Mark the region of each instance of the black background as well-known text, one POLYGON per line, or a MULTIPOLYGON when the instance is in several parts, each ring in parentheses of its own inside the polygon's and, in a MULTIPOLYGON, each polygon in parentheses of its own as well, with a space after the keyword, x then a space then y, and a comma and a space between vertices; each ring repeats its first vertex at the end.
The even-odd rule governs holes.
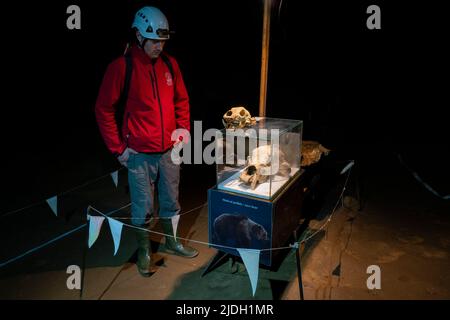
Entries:
MULTIPOLYGON (((123 52, 135 11, 144 5, 157 5, 166 14, 175 33, 165 49, 178 59, 191 98, 191 119, 203 121, 203 128, 221 128, 221 116, 234 103, 246 104, 253 115, 258 114, 262 19, 262 0, 192 1, 74 1, 17 1, 2 8, 2 101, 1 130, 4 195, 3 213, 53 195, 118 168, 118 164, 108 152, 100 137, 93 112, 97 94, 106 66, 123 52), (81 9, 81 30, 67 30, 67 6, 77 4, 81 9)), ((446 12, 439 1, 313 1, 275 0, 273 7, 267 110, 266 116, 304 120, 304 138, 320 140, 324 145, 354 157, 365 155, 382 158, 388 152, 399 152, 410 155, 410 161, 421 170, 436 170, 437 174, 448 174, 448 169, 435 163, 445 164, 449 158, 448 99, 449 50, 446 12), (367 6, 377 4, 381 9, 381 30, 367 30, 367 6)), ((203 166, 209 180, 214 181, 214 168, 203 166)))

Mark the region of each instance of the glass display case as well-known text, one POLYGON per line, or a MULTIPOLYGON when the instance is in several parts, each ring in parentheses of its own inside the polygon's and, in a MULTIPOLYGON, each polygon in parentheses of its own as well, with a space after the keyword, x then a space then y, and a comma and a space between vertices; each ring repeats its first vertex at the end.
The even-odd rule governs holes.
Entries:
POLYGON ((224 129, 216 132, 216 140, 217 189, 264 199, 272 199, 278 192, 282 190, 295 175, 300 173, 301 149, 302 140, 303 122, 298 120, 271 118, 256 118, 256 123, 243 129, 224 129))

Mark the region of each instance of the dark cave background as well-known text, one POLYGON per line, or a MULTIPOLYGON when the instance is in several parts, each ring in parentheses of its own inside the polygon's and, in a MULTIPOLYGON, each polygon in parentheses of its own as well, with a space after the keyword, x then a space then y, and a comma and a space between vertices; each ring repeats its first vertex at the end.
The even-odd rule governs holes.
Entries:
MULTIPOLYGON (((106 65, 123 52, 135 10, 144 5, 157 5, 165 12, 175 33, 165 49, 178 59, 190 95, 192 121, 203 121, 203 128, 222 128, 221 116, 233 103, 245 104, 253 115, 258 114, 262 19, 262 1, 82 1, 52 2, 19 1, 8 4, 2 30, 5 47, 3 51, 2 94, 3 101, 1 134, 3 143, 3 213, 47 198, 117 169, 119 165, 106 149, 97 128, 93 111, 97 93, 106 65), (73 3, 81 7, 81 30, 67 30, 66 25, 66 8, 73 3)), ((303 2, 286 0, 273 2, 272 27, 266 116, 278 118, 299 119, 304 121, 304 139, 317 140, 346 159, 363 160, 367 167, 389 165, 399 154, 433 186, 444 194, 448 194, 449 132, 445 110, 449 105, 448 91, 449 51, 443 40, 449 38, 443 6, 437 1, 416 3, 401 1, 352 2, 344 1, 303 2), (381 30, 367 30, 366 25, 366 9, 372 3, 381 7, 381 30)), ((215 183, 215 166, 185 165, 183 174, 186 180, 202 175, 201 187, 204 192, 215 183)))

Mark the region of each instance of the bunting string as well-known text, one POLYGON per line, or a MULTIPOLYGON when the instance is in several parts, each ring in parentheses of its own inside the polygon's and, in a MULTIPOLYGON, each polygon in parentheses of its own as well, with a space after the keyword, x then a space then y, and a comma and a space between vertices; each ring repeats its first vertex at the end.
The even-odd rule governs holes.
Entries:
MULTIPOLYGON (((62 196, 82 188, 86 186, 94 183, 106 177, 111 177, 111 173, 109 173, 104 175, 88 181, 80 185, 74 187, 61 193, 54 196, 53 198, 62 196)), ((13 210, 2 214, 0 215, 0 219, 4 218, 13 214, 18 213, 25 210, 36 206, 41 204, 46 200, 41 200, 18 209, 13 210)), ((115 171, 116 172, 117 172, 124 169, 124 167, 122 167, 115 171)))
POLYGON ((439 193, 432 188, 429 184, 422 180, 418 173, 413 170, 405 163, 400 155, 401 154, 397 154, 397 157, 399 161, 413 176, 420 184, 433 194, 438 197, 444 200, 450 200, 450 194, 444 196, 439 193))
MULTIPOLYGON (((351 167, 347 172, 347 176, 342 190, 338 199, 330 215, 330 216, 324 224, 312 234, 306 238, 300 241, 300 243, 304 243, 312 238, 320 232, 331 221, 342 198, 346 189, 351 171, 351 167)), ((200 244, 208 246, 212 246, 227 249, 236 250, 241 248, 239 248, 211 243, 197 240, 179 237, 176 238, 182 240, 200 244)), ((172 235, 170 235, 156 231, 141 227, 125 223, 122 224, 125 226, 136 229, 163 236, 170 237, 175 237, 172 235)), ((288 246, 272 248, 258 249, 260 251, 270 251, 277 250, 292 249, 293 245, 288 246)), ((106 215, 97 209, 89 205, 88 210, 88 214, 91 210, 101 215, 106 217, 106 215)), ((183 215, 199 209, 207 205, 206 203, 191 210, 179 215, 183 215)))
MULTIPOLYGON (((159 235, 173 238, 175 236, 167 234, 141 227, 125 223, 123 223, 123 225, 134 229, 140 230, 159 235)), ((236 249, 235 247, 225 246, 197 240, 192 239, 184 238, 177 236, 177 240, 179 239, 192 242, 209 246, 213 246, 230 249, 236 249)), ((105 216, 105 214, 91 206, 90 207, 89 205, 88 210, 92 210, 103 216, 105 216)))
MULTIPOLYGON (((0 263, 0 268, 1 268, 28 255, 41 249, 45 247, 72 234, 81 229, 90 223, 86 223, 79 226, 46 242, 27 251, 21 254, 6 261, 0 263)), ((102 215, 107 217, 112 218, 111 215, 131 206, 131 203, 128 204, 104 214, 89 205, 88 209, 92 209, 97 212, 102 214, 102 215)), ((197 207, 185 212, 184 212, 179 215, 184 215, 199 209, 200 208, 206 206, 206 203, 197 207)))
MULTIPOLYGON (((0 268, 1 268, 30 254, 68 236, 90 224, 87 222, 46 242, 0 264, 0 268)), ((337 207, 343 196, 349 179, 351 170, 348 170, 347 176, 343 188, 330 216, 324 224, 310 236, 300 241, 300 243, 305 243, 321 231, 331 220, 336 211, 337 207)), ((131 202, 117 209, 111 211, 106 214, 89 205, 87 211, 89 216, 90 209, 101 215, 110 219, 119 219, 119 217, 111 217, 111 215, 131 206, 131 202)), ((243 248, 238 248, 191 239, 176 237, 179 239, 204 245, 227 249, 237 250, 243 248)), ((299 241, 295 243, 284 247, 260 249, 259 251, 265 251, 280 250, 298 248, 299 241)), ((173 235, 167 235, 167 234, 128 224, 123 224, 131 228, 139 229, 145 231, 163 236, 174 237, 173 235)), ((188 211, 181 213, 180 216, 193 212, 207 205, 206 203, 205 203, 188 211)), ((66 193, 77 189, 88 184, 86 183, 65 192, 66 193)), ((110 175, 109 174, 88 182, 90 183, 110 175)))
MULTIPOLYGON (((89 246, 90 248, 99 234, 102 222, 106 218, 108 219, 114 243, 114 254, 115 256, 120 245, 121 231, 125 225, 130 228, 144 231, 150 233, 160 235, 166 237, 175 237, 182 240, 217 248, 236 250, 241 258, 247 271, 250 282, 253 297, 254 297, 258 286, 259 268, 259 261, 261 252, 289 249, 299 250, 299 244, 305 243, 319 233, 331 220, 340 202, 342 201, 354 162, 353 160, 341 171, 341 175, 348 171, 343 188, 329 217, 324 224, 310 236, 300 241, 285 247, 258 249, 244 248, 240 248, 211 243, 202 241, 184 238, 177 236, 174 230, 175 235, 162 233, 145 228, 117 221, 107 216, 92 206, 88 206, 87 213, 93 223, 89 231, 89 246), (100 216, 90 216, 91 210, 97 212, 100 216), (92 219, 95 217, 95 221, 92 219)), ((173 226, 176 231, 180 215, 172 217, 173 226)), ((187 212, 188 213, 206 205, 204 204, 187 212)))
MULTIPOLYGON (((347 176, 343 188, 329 217, 325 223, 311 235, 306 238, 284 247, 258 249, 244 248, 240 248, 191 239, 183 238, 176 235, 176 231, 181 214, 182 216, 205 207, 207 202, 190 210, 182 213, 171 218, 173 226, 174 234, 167 234, 141 227, 117 221, 123 219, 132 219, 129 217, 110 217, 115 213, 131 206, 131 202, 121 207, 106 214, 89 205, 87 209, 87 222, 63 234, 21 254, 4 262, 0 263, 1 268, 57 241, 64 238, 88 225, 89 227, 89 237, 87 245, 90 249, 98 238, 103 221, 107 220, 111 231, 114 243, 114 255, 116 255, 120 246, 122 230, 123 226, 159 235, 166 237, 170 237, 212 247, 232 250, 236 250, 241 257, 247 270, 250 281, 253 296, 255 296, 258 282, 259 266, 259 261, 261 252, 290 249, 299 249, 299 244, 305 243, 319 233, 332 219, 340 202, 342 201, 354 162, 352 161, 341 171, 341 175, 347 172, 347 176), (90 214, 93 211, 100 215, 94 216, 90 214)), ((47 201, 54 212, 57 216, 57 196, 47 200, 47 201)), ((62 194, 73 191, 88 184, 99 180, 105 177, 106 175, 71 189, 62 194)), ((107 174, 113 177, 114 183, 117 188, 117 172, 114 174, 107 174)), ((159 217, 151 217, 150 222, 154 219, 163 219, 159 217)), ((18 211, 16 210, 7 214, 11 214, 18 211)))
MULTIPOLYGON (((194 208, 188 211, 178 214, 178 216, 182 216, 188 214, 201 208, 206 206, 207 204, 207 202, 205 202, 205 203, 194 208)), ((141 218, 123 217, 109 217, 118 220, 132 220, 130 219, 139 220, 143 220, 148 219, 150 218, 141 218)), ((157 217, 153 217, 153 216, 149 219, 152 220, 156 220, 161 219, 163 218, 157 217)), ((88 209, 90 208, 97 212, 101 213, 94 208, 90 206, 89 205, 88 209)), ((131 201, 128 205, 130 206, 131 205, 131 201)))
POLYGON ((337 201, 330 215, 330 216, 325 223, 324 223, 312 234, 306 238, 301 241, 300 243, 305 243, 319 233, 320 231, 324 229, 327 224, 332 220, 333 216, 335 213, 339 203, 340 203, 343 198, 346 188, 350 176, 351 170, 351 168, 350 168, 347 175, 343 188, 337 201))
MULTIPOLYGON (((1 268, 28 255, 41 249, 49 245, 70 235, 88 225, 88 223, 85 223, 71 230, 52 239, 44 243, 25 252, 19 255, 4 262, 0 263, 0 268, 1 268)), ((106 214, 106 215, 110 215, 124 209, 125 208, 131 205, 129 204, 126 205, 118 209, 116 209, 106 214)))

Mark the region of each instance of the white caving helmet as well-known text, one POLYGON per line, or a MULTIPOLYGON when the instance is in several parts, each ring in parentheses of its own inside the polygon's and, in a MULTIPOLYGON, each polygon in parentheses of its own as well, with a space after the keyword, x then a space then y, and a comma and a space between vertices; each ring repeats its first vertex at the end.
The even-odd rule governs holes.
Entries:
POLYGON ((156 7, 147 6, 142 8, 136 13, 135 18, 132 25, 132 28, 136 27, 144 38, 156 40, 169 40, 169 24, 167 19, 165 15, 156 7))

